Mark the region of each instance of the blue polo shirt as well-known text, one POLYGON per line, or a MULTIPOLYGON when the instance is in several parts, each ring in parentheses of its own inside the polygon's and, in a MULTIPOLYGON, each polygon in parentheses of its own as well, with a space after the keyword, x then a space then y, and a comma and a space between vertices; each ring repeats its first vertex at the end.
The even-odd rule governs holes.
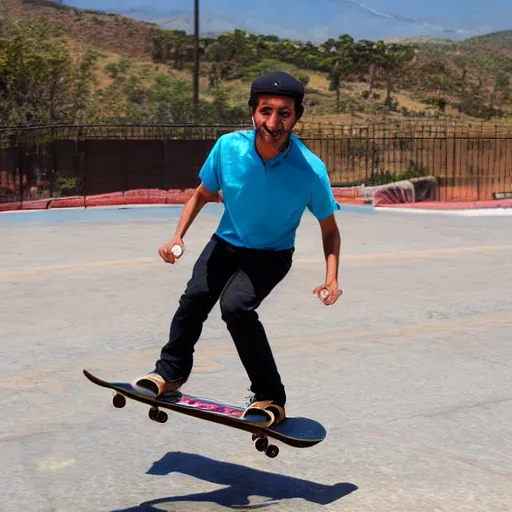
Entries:
POLYGON ((235 132, 223 135, 216 142, 200 171, 199 176, 206 188, 212 192, 222 191, 224 199, 224 211, 216 233, 219 237, 236 246, 258 249, 282 250, 294 247, 296 232, 306 207, 320 221, 326 218, 340 208, 333 196, 325 164, 295 136, 291 134, 291 142, 284 152, 264 163, 255 149, 255 130, 235 132))

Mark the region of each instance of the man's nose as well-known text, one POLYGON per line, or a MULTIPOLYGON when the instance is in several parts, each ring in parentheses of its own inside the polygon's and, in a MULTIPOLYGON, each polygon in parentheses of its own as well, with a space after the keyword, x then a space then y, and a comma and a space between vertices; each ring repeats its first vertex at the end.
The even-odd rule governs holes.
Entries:
POLYGON ((270 116, 268 120, 267 125, 271 130, 276 130, 280 128, 280 119, 278 113, 275 113, 270 116))

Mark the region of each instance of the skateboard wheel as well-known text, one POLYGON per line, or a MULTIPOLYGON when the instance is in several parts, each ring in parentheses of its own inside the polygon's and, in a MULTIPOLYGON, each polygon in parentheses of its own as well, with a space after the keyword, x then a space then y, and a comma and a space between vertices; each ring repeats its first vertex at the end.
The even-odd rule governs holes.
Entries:
POLYGON ((157 412, 157 416, 156 421, 159 423, 164 423, 168 420, 168 416, 166 412, 162 411, 157 412))
POLYGON ((279 449, 278 447, 274 445, 269 445, 271 446, 268 446, 265 453, 270 458, 276 458, 279 453, 279 449))
POLYGON ((149 417, 152 421, 157 421, 158 414, 159 412, 158 408, 154 407, 151 407, 148 413, 149 417))
POLYGON ((267 450, 268 444, 268 439, 266 438, 258 438, 255 443, 255 446, 258 451, 263 452, 266 450, 267 450))
POLYGON ((119 408, 123 408, 126 404, 126 399, 122 394, 116 393, 113 398, 113 403, 114 407, 119 408))

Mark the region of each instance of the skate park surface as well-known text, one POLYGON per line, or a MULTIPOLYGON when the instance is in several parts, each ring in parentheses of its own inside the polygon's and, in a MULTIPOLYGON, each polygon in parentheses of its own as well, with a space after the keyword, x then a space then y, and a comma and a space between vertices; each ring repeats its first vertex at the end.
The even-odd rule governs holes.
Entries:
MULTIPOLYGON (((92 385, 82 374, 83 367, 107 379, 129 380, 150 370, 167 338, 170 322, 197 256, 217 226, 223 206, 211 203, 202 211, 185 237, 186 252, 175 266, 163 263, 157 249, 171 239, 181 211, 180 206, 23 212, 0 215, 0 349, 0 508, 3 512, 60 511, 177 511, 192 512, 238 510, 378 512, 502 512, 512 510, 512 293, 512 219, 507 216, 428 214, 376 210, 370 207, 343 205, 336 215, 342 236, 340 287, 345 291, 336 305, 325 308, 311 291, 324 280, 325 269, 319 226, 308 212, 299 227, 293 269, 259 309, 288 393, 287 414, 315 418, 327 428, 327 439, 318 445, 304 450, 279 444, 281 454, 273 460, 255 450, 249 434, 174 413, 164 425, 149 421, 145 405, 129 401, 124 409, 114 409, 110 391, 92 385)), ((250 386, 216 305, 196 347, 194 372, 186 386, 188 392, 242 405, 250 386)))

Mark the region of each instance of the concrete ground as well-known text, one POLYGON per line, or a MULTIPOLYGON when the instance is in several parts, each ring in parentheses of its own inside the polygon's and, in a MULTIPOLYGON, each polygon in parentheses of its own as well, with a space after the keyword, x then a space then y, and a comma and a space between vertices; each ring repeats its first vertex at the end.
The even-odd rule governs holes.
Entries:
MULTIPOLYGON (((210 205, 199 216, 186 238, 187 252, 175 267, 158 259, 157 248, 172 237, 180 207, 15 213, 0 215, 0 508, 3 512, 56 511, 211 511, 267 509, 279 511, 408 512, 503 512, 512 510, 512 219, 508 217, 469 217, 413 214, 344 206, 337 215, 343 236, 341 284, 345 294, 333 308, 324 307, 311 292, 324 278, 324 267, 319 229, 313 217, 307 213, 299 230, 294 268, 260 309, 288 392, 287 414, 311 416, 323 423, 328 433, 325 442, 305 450, 282 445, 279 457, 271 460, 255 450, 247 433, 174 413, 163 426, 149 421, 146 406, 130 401, 122 411, 111 407, 111 392, 93 385, 81 374, 84 367, 108 379, 128 380, 150 369, 167 337, 170 321, 197 255, 218 223, 222 205, 210 205)), ((216 307, 207 321, 196 352, 196 365, 186 391, 242 404, 249 384, 216 307)))

